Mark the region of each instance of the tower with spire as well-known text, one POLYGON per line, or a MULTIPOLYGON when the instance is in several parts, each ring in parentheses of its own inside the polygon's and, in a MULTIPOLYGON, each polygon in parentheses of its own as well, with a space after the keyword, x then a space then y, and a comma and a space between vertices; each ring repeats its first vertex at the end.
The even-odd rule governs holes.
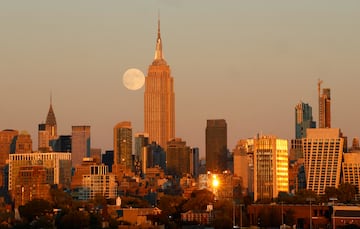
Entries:
POLYGON ((154 60, 148 69, 148 73, 145 79, 144 108, 144 130, 149 136, 149 142, 157 142, 161 147, 166 148, 167 142, 175 137, 175 105, 174 82, 169 65, 168 65, 163 56, 162 43, 160 29, 160 18, 158 18, 158 27, 156 45, 154 60))
POLYGON ((51 143, 58 138, 57 131, 57 126, 56 119, 52 104, 52 96, 50 96, 50 105, 48 113, 46 118, 46 122, 38 125, 38 150, 41 151, 51 151, 52 149, 52 145, 51 143))

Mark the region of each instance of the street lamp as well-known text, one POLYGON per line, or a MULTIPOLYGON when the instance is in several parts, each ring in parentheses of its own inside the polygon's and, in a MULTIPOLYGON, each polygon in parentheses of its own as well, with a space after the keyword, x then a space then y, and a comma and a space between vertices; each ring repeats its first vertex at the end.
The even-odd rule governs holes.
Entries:
POLYGON ((310 229, 312 229, 312 212, 311 205, 312 201, 316 200, 313 198, 306 198, 307 201, 310 201, 310 212, 309 213, 310 217, 309 215, 310 219, 310 229))

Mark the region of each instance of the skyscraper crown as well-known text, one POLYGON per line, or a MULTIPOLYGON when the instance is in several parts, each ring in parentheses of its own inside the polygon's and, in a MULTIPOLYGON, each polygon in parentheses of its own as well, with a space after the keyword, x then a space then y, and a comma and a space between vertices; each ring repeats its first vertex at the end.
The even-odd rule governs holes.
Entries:
POLYGON ((163 57, 162 47, 162 43, 160 29, 160 18, 158 18, 158 30, 156 46, 154 61, 153 61, 152 65, 167 65, 167 63, 163 57))
POLYGON ((46 120, 46 124, 52 126, 56 126, 56 118, 53 110, 52 103, 52 98, 51 98, 49 111, 48 112, 46 120))

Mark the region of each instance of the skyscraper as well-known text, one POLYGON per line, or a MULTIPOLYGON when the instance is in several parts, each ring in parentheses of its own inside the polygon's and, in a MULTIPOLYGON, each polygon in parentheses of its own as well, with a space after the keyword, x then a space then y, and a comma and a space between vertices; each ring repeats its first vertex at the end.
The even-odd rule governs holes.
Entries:
POLYGON ((147 149, 146 148, 149 144, 149 137, 147 133, 136 133, 134 137, 135 144, 134 145, 134 151, 135 156, 134 165, 134 170, 136 174, 141 174, 142 165, 147 162, 142 160, 142 152, 147 149))
POLYGON ((144 131, 149 134, 149 142, 156 141, 161 147, 166 148, 167 142, 175 137, 175 98, 173 80, 169 66, 163 57, 162 46, 162 42, 160 34, 160 20, 158 20, 158 30, 155 54, 155 57, 148 69, 148 74, 145 80, 144 107, 144 131))
POLYGON ((181 177, 182 175, 186 174, 190 174, 190 159, 191 149, 188 145, 187 147, 185 140, 183 142, 181 138, 175 138, 168 142, 166 153, 166 168, 167 174, 176 175, 181 177))
POLYGON ((301 102, 295 106, 295 135, 296 139, 300 139, 306 137, 306 129, 309 128, 316 128, 316 124, 313 120, 312 112, 312 108, 309 104, 301 102))
POLYGON ((320 94, 322 81, 320 79, 318 82, 318 86, 319 106, 319 128, 331 128, 331 106, 330 89, 328 88, 324 88, 322 94, 320 94))
POLYGON ((269 199, 276 198, 280 192, 288 192, 289 189, 288 184, 288 151, 287 140, 283 139, 279 139, 274 136, 261 136, 254 140, 254 200, 269 199))
POLYGON ((134 147, 135 151, 135 160, 140 161, 141 155, 142 152, 144 147, 146 147, 149 143, 149 138, 147 133, 136 133, 134 137, 135 143, 134 147))
POLYGON ((195 178, 197 178, 199 174, 200 161, 199 158, 199 148, 197 147, 193 147, 195 148, 191 148, 190 161, 190 174, 195 178))
POLYGON ((31 136, 28 132, 24 131, 21 131, 19 135, 16 137, 16 141, 15 146, 16 147, 15 152, 16 154, 31 153, 32 153, 32 141, 31 136))
POLYGON ((345 153, 343 154, 344 158, 342 165, 343 183, 349 183, 354 186, 356 187, 357 194, 359 197, 360 191, 360 152, 358 151, 353 151, 355 152, 345 153))
POLYGON ((131 171, 132 169, 133 164, 132 159, 132 131, 131 122, 127 121, 125 121, 117 124, 114 128, 114 159, 113 172, 114 170, 117 174, 118 173, 120 168, 123 170, 127 171, 131 171))
POLYGON ((90 157, 90 149, 91 145, 90 136, 90 126, 89 126, 83 125, 85 126, 72 126, 72 135, 71 142, 72 140, 71 147, 72 147, 71 154, 73 168, 76 165, 81 164, 84 157, 90 157))
POLYGON ((9 189, 14 191, 19 177, 19 173, 20 169, 24 166, 30 166, 34 165, 43 166, 46 168, 46 183, 53 185, 54 184, 60 185, 65 188, 70 186, 71 180, 71 153, 55 152, 26 152, 24 153, 9 154, 9 189))
POLYGON ((303 139, 303 149, 305 157, 305 170, 307 186, 306 189, 314 191, 317 194, 325 194, 325 187, 338 187, 340 180, 341 165, 342 159, 344 140, 341 136, 340 128, 319 128, 315 129, 307 129, 307 138, 303 139))
POLYGON ((221 172, 227 169, 226 167, 227 159, 227 125, 225 119, 217 119, 213 120, 207 120, 206 133, 206 165, 207 171, 216 172, 221 172))
POLYGON ((52 141, 57 139, 57 126, 55 114, 53 110, 52 104, 51 100, 49 110, 47 115, 46 122, 38 125, 38 150, 43 151, 48 151, 49 149, 54 150, 50 147, 52 142, 52 141))
POLYGON ((312 112, 312 107, 308 104, 301 102, 295 106, 295 139, 291 139, 290 160, 292 160, 293 161, 303 157, 302 146, 302 138, 306 138, 306 130, 309 128, 316 128, 316 123, 313 119, 312 112))
POLYGON ((17 130, 7 129, 0 131, 0 187, 7 187, 7 182, 8 172, 5 172, 9 169, 6 169, 8 163, 9 155, 10 154, 15 153, 16 145, 16 140, 19 133, 17 130))
POLYGON ((234 165, 234 175, 241 177, 241 184, 242 190, 247 192, 248 193, 253 193, 254 167, 254 139, 240 139, 237 144, 234 150, 233 149, 234 165))

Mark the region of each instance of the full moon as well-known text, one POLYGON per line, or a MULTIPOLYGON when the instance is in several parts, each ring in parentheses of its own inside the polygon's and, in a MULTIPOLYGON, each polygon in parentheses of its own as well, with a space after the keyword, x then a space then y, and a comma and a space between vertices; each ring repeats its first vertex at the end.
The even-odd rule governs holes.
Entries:
POLYGON ((133 68, 126 70, 126 71, 123 76, 123 84, 127 89, 132 90, 137 90, 141 88, 144 85, 145 81, 145 77, 142 71, 138 69, 134 68, 133 68))

